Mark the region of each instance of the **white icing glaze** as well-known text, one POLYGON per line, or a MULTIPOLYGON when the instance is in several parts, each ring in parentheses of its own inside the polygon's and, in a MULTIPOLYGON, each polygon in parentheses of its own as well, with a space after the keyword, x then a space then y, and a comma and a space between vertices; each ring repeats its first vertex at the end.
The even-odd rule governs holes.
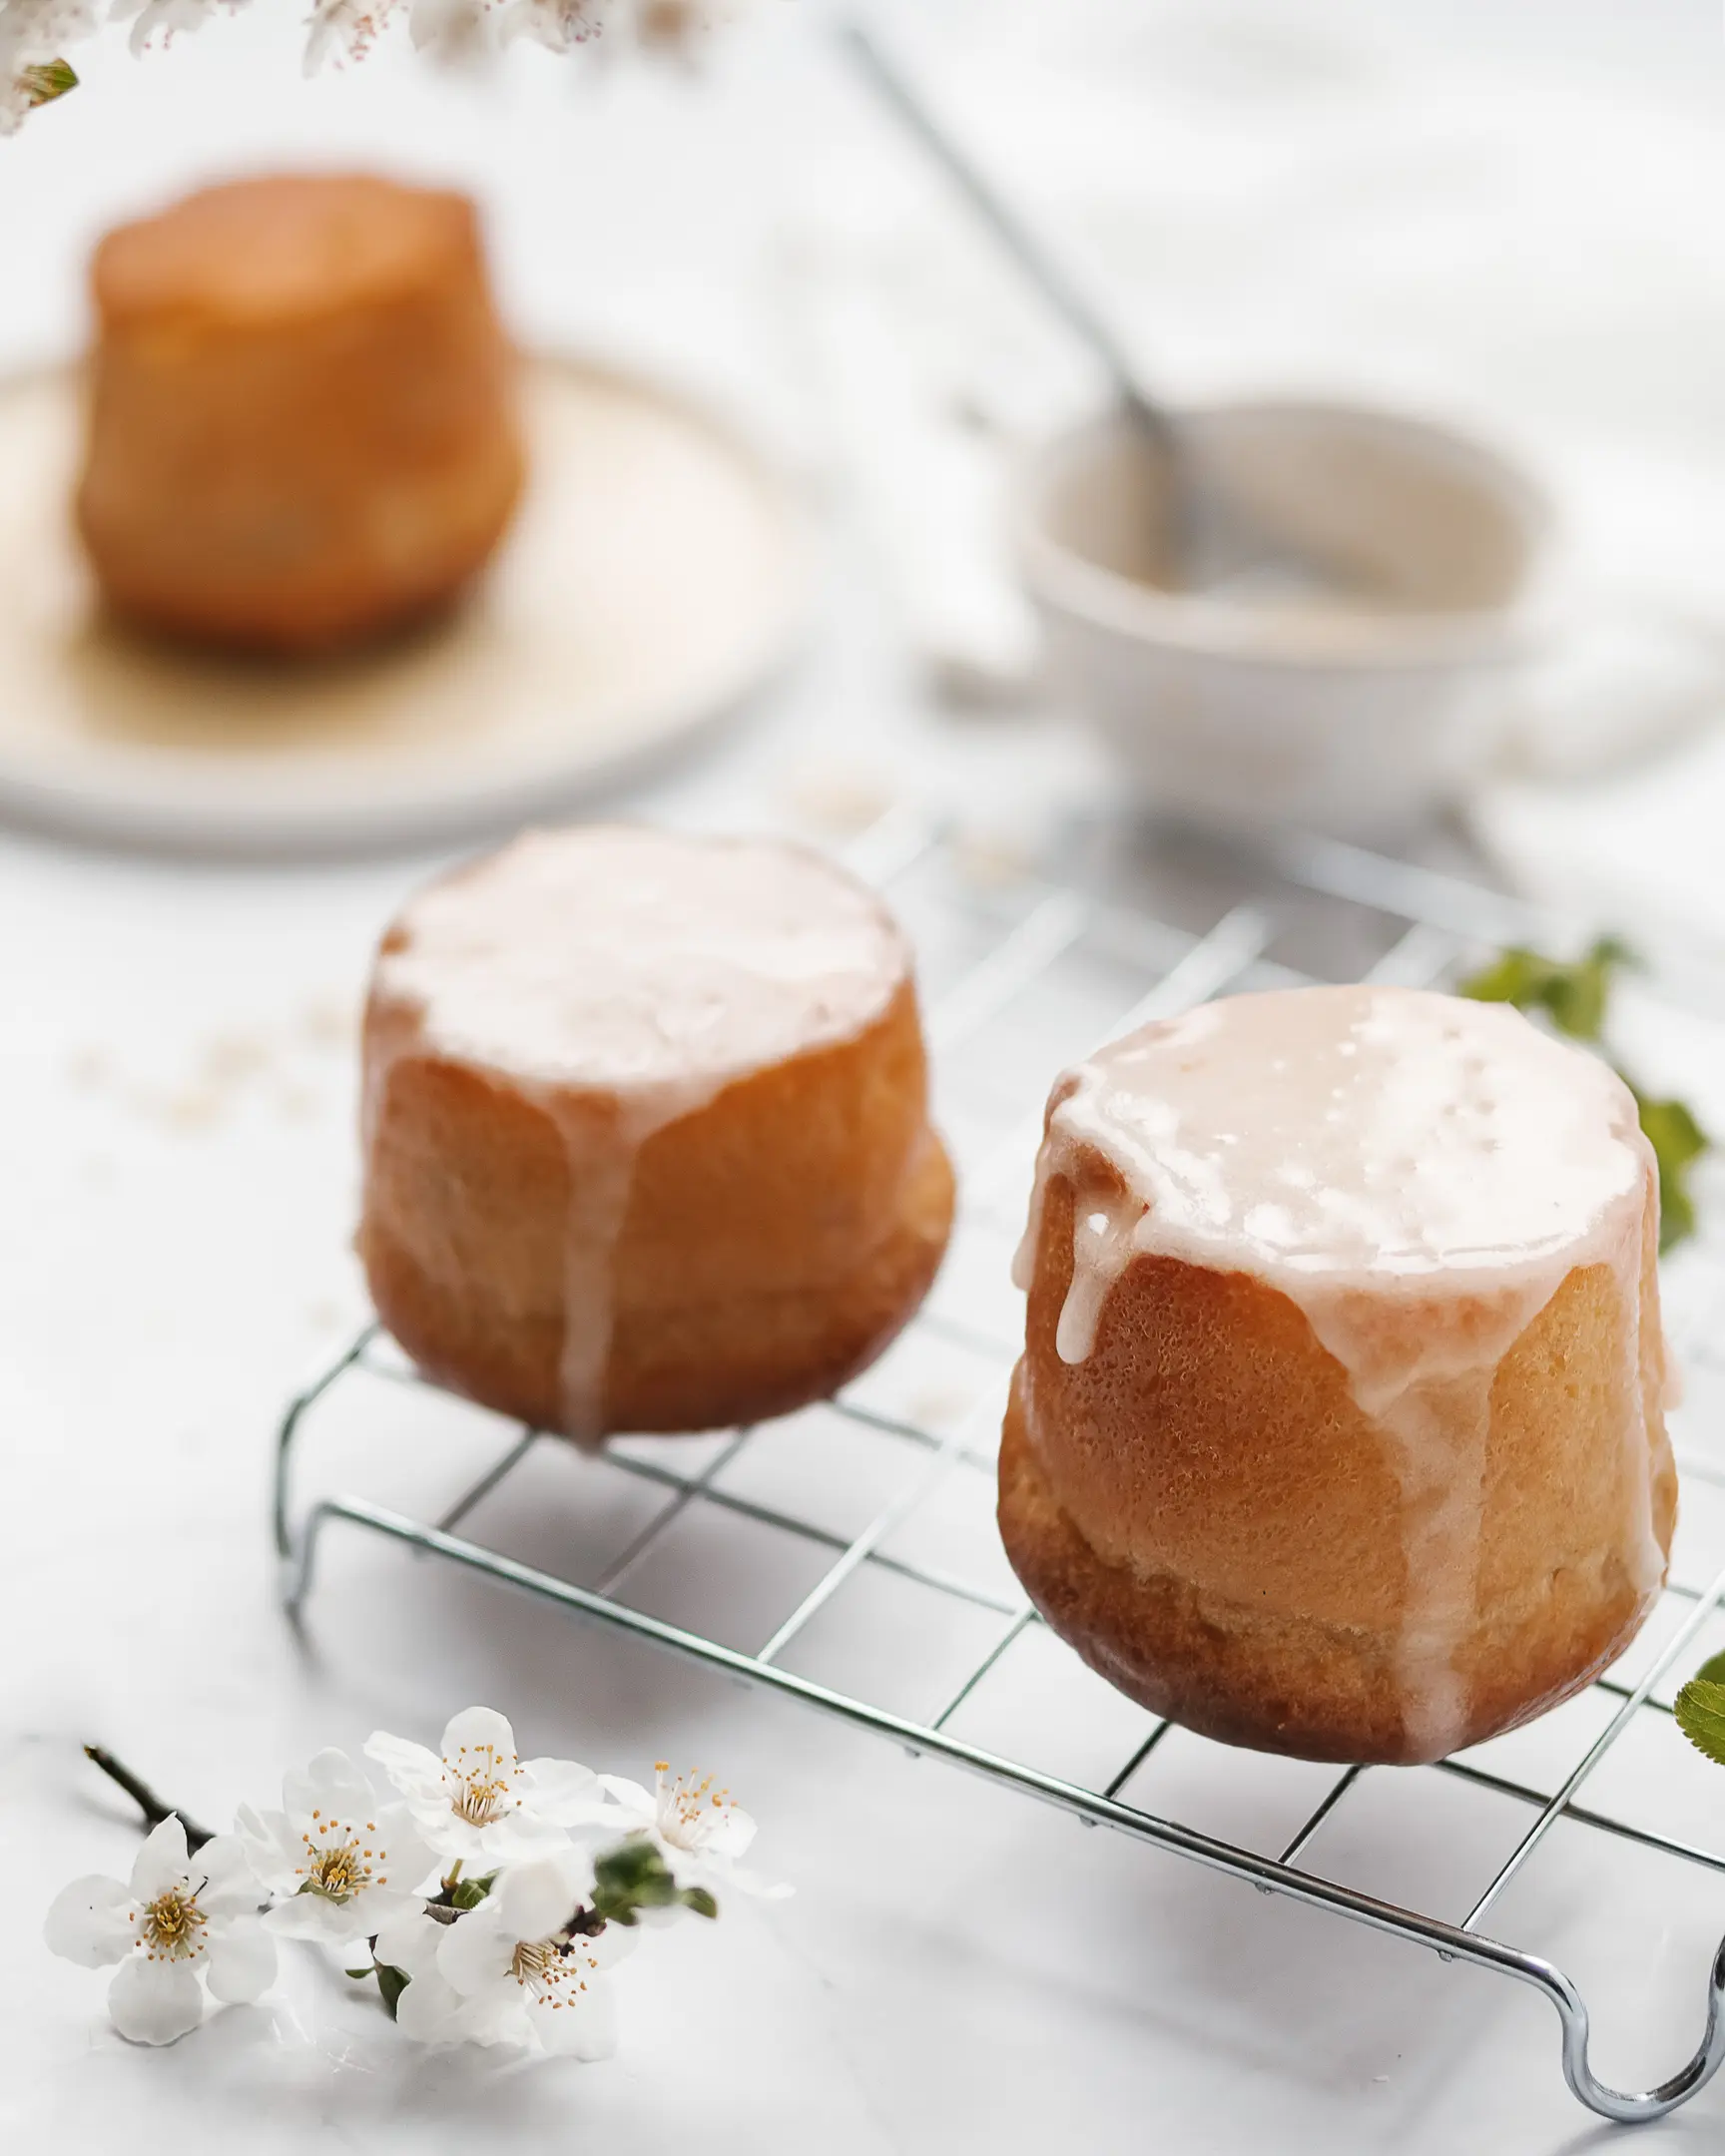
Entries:
POLYGON ((1124 1189, 1101 1194, 1079 1182, 1072 1281, 1057 1325, 1056 1350, 1069 1363, 1087 1358, 1111 1288, 1136 1254, 1258 1276, 1297 1303, 1385 1437, 1401 1486, 1409 1593, 1401 1657, 1410 1737, 1435 1753, 1459 1726, 1466 1705, 1450 1661, 1473 1613, 1491 1385, 1499 1361, 1575 1266, 1605 1262, 1616 1272, 1630 1314, 1625 1552, 1644 1592, 1659 1582, 1665 1564, 1653 1530, 1653 1451, 1640 1411, 1639 1282, 1651 1157, 1629 1091, 1601 1060, 1541 1032, 1513 1010, 1410 989, 1360 985, 1227 998, 1114 1043, 1062 1079, 1054 1094, 1015 1280, 1029 1286, 1047 1181, 1088 1147, 1116 1169, 1124 1189))
POLYGON ((597 1438, 612 1326, 613 1254, 627 1214, 636 1155, 653 1133, 706 1105, 734 1081, 791 1056, 852 1039, 882 1012, 906 974, 907 956, 897 928, 871 893, 822 857, 786 843, 672 834, 639 827, 589 826, 531 833, 421 891, 399 915, 376 962, 363 1117, 368 1156, 393 1063, 412 1053, 458 1062, 523 1092, 557 1125, 568 1161, 571 1194, 565 1249, 562 1390, 565 1428, 583 1441, 597 1438))

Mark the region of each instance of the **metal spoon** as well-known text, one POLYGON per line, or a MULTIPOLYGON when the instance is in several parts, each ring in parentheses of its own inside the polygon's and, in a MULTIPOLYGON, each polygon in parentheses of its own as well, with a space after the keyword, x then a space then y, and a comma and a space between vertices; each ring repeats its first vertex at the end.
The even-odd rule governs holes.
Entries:
POLYGON ((1174 587, 1260 600, 1323 592, 1335 599, 1339 579, 1325 568, 1258 528, 1216 482, 1188 426, 1146 388, 1120 338, 1049 252, 1025 227, 946 132, 903 72, 867 30, 854 21, 840 25, 840 40, 859 72, 950 181, 1028 280, 1102 364, 1119 405, 1161 459, 1167 482, 1166 549, 1174 587))

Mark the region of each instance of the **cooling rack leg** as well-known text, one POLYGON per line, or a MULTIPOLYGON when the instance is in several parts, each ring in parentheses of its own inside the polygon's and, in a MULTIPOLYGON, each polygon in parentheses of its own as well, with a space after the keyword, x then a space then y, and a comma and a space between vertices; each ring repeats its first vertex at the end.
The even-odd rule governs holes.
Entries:
MULTIPOLYGON (((338 1359, 289 1403, 278 1431, 273 1496, 273 1525, 276 1550, 284 1565, 291 1564, 293 1549, 289 1513, 290 1470, 292 1447, 304 1416, 319 1399, 359 1359, 380 1330, 374 1322, 364 1328, 338 1359)), ((288 1596, 288 1607, 297 1607, 293 1596, 288 1596)))
POLYGON ((1541 1973, 1517 1972, 1547 1992, 1557 2009, 1562 2025, 1562 2066, 1568 2086, 1581 2103, 1603 2117, 1620 2124, 1646 2123, 1677 2109, 1711 2081, 1725 2058, 1725 1944, 1722 1940, 1711 1971, 1706 2026, 1702 2041, 1690 2061, 1667 2081, 1642 2094, 1621 2093, 1598 2080, 1589 2067, 1589 2018, 1586 2006, 1567 1977, 1547 1964, 1541 1973))

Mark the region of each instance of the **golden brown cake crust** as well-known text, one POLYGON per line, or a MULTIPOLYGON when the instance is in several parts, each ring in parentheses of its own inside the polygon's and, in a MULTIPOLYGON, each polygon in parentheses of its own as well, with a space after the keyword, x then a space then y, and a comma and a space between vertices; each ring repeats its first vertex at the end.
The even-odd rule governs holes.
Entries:
MULTIPOLYGON (((828 1394, 876 1354, 916 1310, 938 1266, 949 1230, 953 1191, 948 1159, 926 1123, 924 1062, 914 992, 906 980, 877 1019, 852 1039, 789 1059, 741 1080, 648 1138, 635 1159, 628 1207, 614 1259, 615 1302, 601 1417, 604 1430, 705 1430, 783 1412, 828 1394)), ((560 1427, 569 1173, 566 1135, 536 1101, 452 1060, 417 1054, 390 1063, 371 1151, 359 1248, 378 1315, 411 1355, 440 1380, 485 1404, 547 1428, 560 1427)), ((600 1099, 589 1110, 602 1121, 616 1109, 600 1099)))
POLYGON ((362 176, 297 174, 210 188, 104 239, 90 275, 99 329, 91 364, 86 462, 76 501, 80 531, 108 605, 145 628, 210 643, 280 653, 317 653, 377 636, 443 607, 481 568, 508 524, 522 485, 522 457, 512 403, 512 360, 491 304, 473 206, 463 197, 362 176))
MULTIPOLYGON (((1142 1704, 1220 1740, 1326 1760, 1405 1762, 1427 1756, 1409 1737, 1397 1653, 1410 1587, 1403 1495, 1386 1442, 1292 1301, 1253 1277, 1140 1254, 1113 1285, 1086 1359, 1063 1362, 1053 1338, 1072 1271, 1074 1185, 1063 1175, 1049 1179, 1035 1252, 1025 1354, 1016 1374, 1001 1452, 999 1523, 1009 1558, 1038 1609, 1093 1667, 1142 1704)), ((1624 1520, 1638 1463, 1624 1452, 1625 1387, 1638 1386, 1654 1455, 1654 1535, 1668 1551, 1677 1491, 1661 1414, 1654 1206, 1648 1205, 1639 1324, 1609 1266, 1577 1268, 1509 1349, 1492 1382, 1473 1619, 1454 1659, 1466 1693, 1461 1745, 1509 1729, 1584 1686, 1627 1645, 1653 1598, 1625 1561, 1624 1520)), ((1084 1161, 1085 1203, 1120 1179, 1105 1160, 1084 1161)))

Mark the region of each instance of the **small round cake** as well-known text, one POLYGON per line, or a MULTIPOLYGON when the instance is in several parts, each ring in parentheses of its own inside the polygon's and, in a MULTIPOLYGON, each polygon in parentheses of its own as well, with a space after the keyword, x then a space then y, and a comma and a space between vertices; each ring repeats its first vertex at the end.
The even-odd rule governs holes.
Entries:
POLYGON ((464 197, 365 177, 304 175, 251 180, 198 192, 159 215, 115 230, 97 248, 91 274, 97 325, 77 523, 106 602, 120 616, 153 632, 262 653, 316 653, 369 640, 445 606, 479 571, 508 525, 522 485, 522 455, 513 408, 511 355, 490 300, 474 208, 464 197))
POLYGON ((1657 1298, 1657 1173, 1629 1091, 1600 1059, 1541 1032, 1513 1009, 1388 986, 1315 988, 1226 999, 1128 1036, 1062 1077, 1052 1092, 1018 1277, 1028 1291, 1027 1337, 1003 1431, 998 1519, 1010 1560, 1039 1610, 1091 1665, 1137 1701, 1213 1738, 1320 1760, 1428 1762, 1528 1719, 1585 1685, 1624 1649, 1661 1591, 1677 1493, 1661 1412, 1666 1371, 1657 1298))
POLYGON ((945 1247, 953 1199, 950 1166, 928 1122, 924 1055, 908 953, 899 930, 872 893, 822 857, 785 843, 594 826, 531 833, 421 891, 385 934, 374 971, 364 1029, 364 1206, 358 1244, 379 1317, 410 1354, 436 1378, 491 1407, 590 1442, 614 1430, 703 1430, 784 1411, 825 1395, 874 1356, 920 1304, 945 1247))

